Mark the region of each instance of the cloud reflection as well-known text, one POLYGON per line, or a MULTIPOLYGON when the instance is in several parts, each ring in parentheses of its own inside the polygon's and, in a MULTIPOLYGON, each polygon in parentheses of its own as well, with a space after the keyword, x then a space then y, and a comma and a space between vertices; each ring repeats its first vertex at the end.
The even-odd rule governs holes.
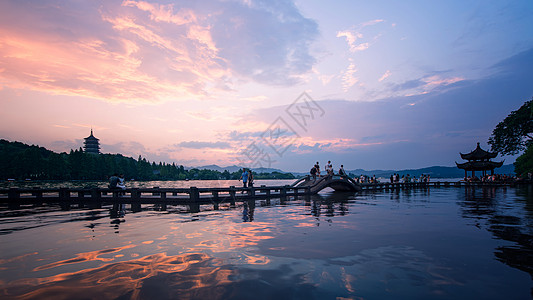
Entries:
POLYGON ((81 294, 86 299, 125 297, 132 298, 173 298, 169 292, 173 292, 188 298, 192 297, 196 290, 209 286, 230 283, 231 270, 212 266, 211 262, 212 258, 203 253, 198 253, 169 256, 165 253, 160 253, 134 260, 106 265, 98 268, 69 273, 65 273, 37 280, 19 280, 5 285, 0 289, 0 293, 5 296, 15 296, 25 299, 40 299, 53 297, 55 299, 79 299, 81 294), (158 285, 165 285, 164 289, 158 289, 158 285))
POLYGON ((126 249, 136 247, 133 245, 129 245, 120 247, 89 252, 81 253, 77 254, 75 258, 60 261, 35 268, 34 271, 40 271, 61 266, 78 263, 85 262, 94 261, 98 261, 109 262, 114 260, 111 256, 111 258, 100 257, 104 255, 112 253, 116 253, 126 249))

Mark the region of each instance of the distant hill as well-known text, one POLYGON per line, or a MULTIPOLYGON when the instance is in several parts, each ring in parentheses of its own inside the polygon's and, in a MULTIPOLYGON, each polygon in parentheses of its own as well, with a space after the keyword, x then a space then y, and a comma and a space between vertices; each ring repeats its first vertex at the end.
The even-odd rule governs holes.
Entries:
MULTIPOLYGON (((209 165, 197 167, 194 168, 201 170, 212 170, 216 171, 223 172, 226 170, 231 173, 239 171, 243 168, 235 165, 224 167, 223 167, 213 164, 214 165, 209 165)), ((281 169, 270 168, 266 168, 260 167, 262 168, 252 168, 253 171, 257 173, 271 173, 275 172, 282 173, 288 173, 290 172, 279 170, 281 169)), ((191 169, 194 167, 189 167, 185 169, 191 169)))

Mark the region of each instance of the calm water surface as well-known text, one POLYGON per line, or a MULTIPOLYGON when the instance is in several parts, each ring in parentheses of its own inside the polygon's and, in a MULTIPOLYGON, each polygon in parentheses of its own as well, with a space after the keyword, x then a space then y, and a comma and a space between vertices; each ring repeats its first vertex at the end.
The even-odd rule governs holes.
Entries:
MULTIPOLYGON (((258 200, 235 204, 223 203, 217 211, 210 205, 202 205, 200 212, 191 213, 187 206, 143 205, 141 211, 132 211, 130 206, 105 206, 99 209, 73 208, 66 210, 54 206, 28 207, 17 210, 0 209, 0 298, 45 299, 340 299, 531 299, 533 283, 533 189, 507 188, 451 188, 350 194, 324 193, 310 198, 258 200)), ((240 185, 206 181, 193 186, 240 185)), ((286 184, 285 180, 258 182, 258 184, 286 184)), ((169 187, 168 182, 150 186, 169 187)))

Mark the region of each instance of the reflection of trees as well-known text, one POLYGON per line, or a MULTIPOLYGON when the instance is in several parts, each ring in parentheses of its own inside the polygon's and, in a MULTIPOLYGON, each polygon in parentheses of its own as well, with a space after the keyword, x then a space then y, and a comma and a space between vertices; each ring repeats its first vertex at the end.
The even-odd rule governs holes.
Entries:
POLYGON ((464 218, 470 218, 475 220, 475 226, 480 227, 486 226, 488 231, 492 233, 496 238, 501 239, 515 243, 515 245, 509 246, 500 246, 496 248, 495 255, 498 260, 510 266, 529 273, 533 278, 533 237, 532 233, 533 213, 533 191, 531 186, 514 189, 516 197, 508 195, 506 189, 497 189, 494 187, 485 187, 481 188, 470 187, 466 187, 464 191, 464 201, 459 202, 464 218), (513 204, 508 202, 513 200, 513 204))

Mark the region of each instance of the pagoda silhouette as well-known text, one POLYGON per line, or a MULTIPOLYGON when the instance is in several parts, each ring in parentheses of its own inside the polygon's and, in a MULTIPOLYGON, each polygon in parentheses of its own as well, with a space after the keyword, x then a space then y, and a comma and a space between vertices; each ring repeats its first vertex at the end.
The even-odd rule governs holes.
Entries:
POLYGON ((475 177, 475 171, 482 171, 484 177, 490 169, 492 176, 494 173, 494 169, 502 166, 505 161, 495 162, 490 160, 497 156, 497 152, 489 152, 484 150, 480 148, 480 144, 478 141, 476 149, 471 152, 466 154, 460 153, 460 155, 463 160, 468 160, 468 162, 462 163, 456 163, 457 167, 465 170, 465 179, 467 176, 467 171, 472 171, 472 177, 475 177))
POLYGON ((87 153, 96 154, 100 154, 100 150, 99 139, 95 137, 94 138, 93 131, 91 128, 91 133, 89 137, 84 138, 84 152, 87 153))

